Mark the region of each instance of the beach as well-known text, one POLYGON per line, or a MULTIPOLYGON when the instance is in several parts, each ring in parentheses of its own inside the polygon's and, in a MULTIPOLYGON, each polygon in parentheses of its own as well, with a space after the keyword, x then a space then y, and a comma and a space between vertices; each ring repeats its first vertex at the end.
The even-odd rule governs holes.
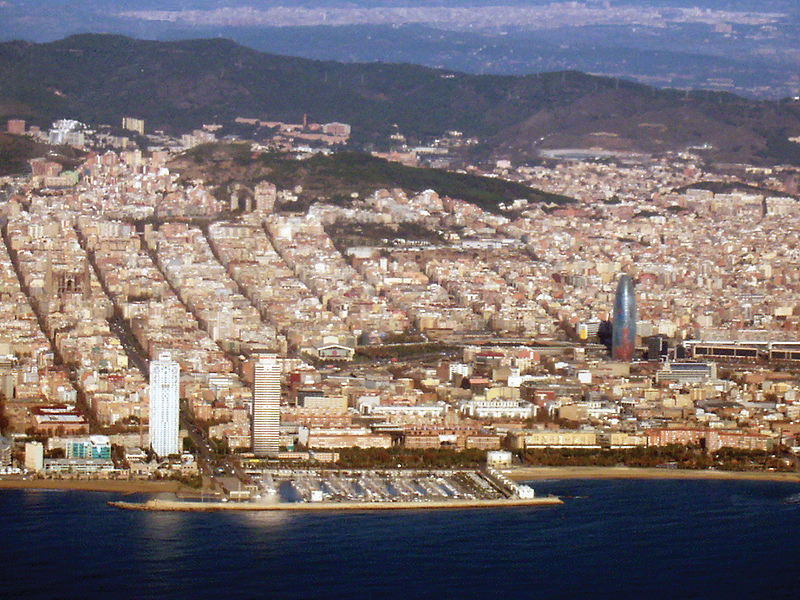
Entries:
POLYGON ((176 481, 120 480, 62 479, 38 479, 0 478, 0 489, 61 490, 70 490, 112 492, 126 494, 184 493, 188 492, 195 493, 198 492, 176 481))
POLYGON ((506 476, 515 481, 535 481, 539 479, 660 479, 707 480, 764 481, 787 482, 800 482, 800 473, 794 472, 694 470, 661 468, 607 467, 594 467, 590 466, 568 467, 524 466, 501 470, 506 476))
MULTIPOLYGON (((658 468, 604 467, 581 466, 572 467, 520 466, 500 471, 514 481, 523 482, 551 479, 667 479, 702 480, 764 481, 800 483, 800 473, 793 472, 744 471, 691 470, 658 468)), ((169 493, 190 496, 198 495, 199 491, 175 481, 64 479, 24 479, 17 477, 0 478, 0 489, 16 489, 71 490, 109 492, 125 494, 150 494, 169 493)))

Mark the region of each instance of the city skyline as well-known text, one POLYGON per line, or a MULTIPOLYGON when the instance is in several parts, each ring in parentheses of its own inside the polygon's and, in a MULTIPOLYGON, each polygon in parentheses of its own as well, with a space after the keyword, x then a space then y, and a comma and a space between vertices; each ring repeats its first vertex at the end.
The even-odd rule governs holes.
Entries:
MULTIPOLYGON (((366 573, 405 568, 426 532, 453 525, 461 547, 486 559, 485 539, 504 533, 485 562, 504 579, 522 565, 514 556, 520 530, 543 531, 556 524, 540 555, 593 553, 597 548, 569 542, 593 514, 592 540, 633 528, 654 545, 645 571, 674 579, 670 559, 698 550, 681 528, 689 511, 702 526, 717 521, 700 554, 717 558, 731 539, 757 548, 792 521, 800 473, 800 257, 799 168, 792 160, 794 101, 758 105, 722 95, 672 93, 571 73, 503 81, 395 65, 355 67, 259 57, 228 42, 147 43, 110 36, 80 36, 45 48, 11 44, 20 90, 28 79, 44 90, 30 97, 80 98, 90 119, 48 102, 54 118, 37 117, 13 103, 0 141, 0 376, 0 487, 11 538, 30 548, 49 547, 30 532, 52 532, 53 543, 74 539, 79 518, 98 525, 119 548, 133 547, 124 569, 97 570, 65 545, 69 585, 54 576, 49 587, 14 579, 15 590, 93 590, 120 576, 143 596, 167 584, 147 561, 194 564, 199 551, 219 559, 218 530, 235 550, 219 568, 190 582, 206 591, 313 590, 357 596, 370 577, 330 569, 334 581, 318 586, 320 569, 352 560, 340 550, 360 535, 353 552, 366 573), (443 113, 484 104, 487 123, 513 112, 517 122, 537 123, 516 93, 571 123, 588 94, 592 109, 579 139, 547 120, 538 136, 517 127, 465 130, 437 117, 429 124, 375 117, 375 102, 427 111, 426 88, 448 98, 434 104, 443 113), (294 66, 263 88, 304 94, 309 72, 328 118, 298 110, 275 116, 268 101, 257 110, 249 100, 220 112, 235 68, 245 91, 277 63, 294 66), (117 97, 145 98, 154 80, 166 103, 113 105, 83 95, 100 76, 117 97), (736 119, 754 114, 785 117, 787 125, 748 141, 736 119), (724 162, 712 151, 717 133, 755 163, 724 162), (341 521, 344 538, 296 533, 355 512, 341 521), (351 86, 362 110, 352 121, 332 97, 351 86), (713 115, 701 128, 676 131, 671 114, 713 115), (612 123, 653 144, 649 150, 627 150, 612 123), (408 96, 392 97, 397 72, 423 73, 428 84, 407 76, 408 96), (409 525, 410 546, 383 531, 388 520, 409 525), (640 109, 611 123, 594 118, 629 102, 640 109), (479 152, 490 141, 499 149, 523 144, 533 160, 515 151, 496 155, 479 152), (746 530, 729 526, 755 510, 767 519, 746 530), (58 65, 51 76, 20 57, 58 65), (301 537, 323 552, 310 562, 301 537), (47 526, 21 525, 32 510, 47 526), (387 541, 387 552, 371 553, 376 539, 387 541), (574 103, 562 102, 562 93, 582 93, 574 103), (378 124, 365 144, 364 122, 378 124), (181 124, 169 104, 191 118, 181 124), (639 482, 584 481, 625 477, 639 482), (42 495, 39 488, 76 491, 42 495)), ((417 593, 439 582, 452 593, 467 572, 435 566, 412 582, 417 593)), ((619 560, 603 588, 630 591, 631 565, 619 560)), ((37 558, 12 549, 5 564, 37 569, 37 558)), ((770 563, 784 573, 792 551, 770 547, 770 563)), ((758 566, 758 553, 741 559, 758 566)))
POLYGON ((800 5, 790 0, 489 0, 200 0, 81 3, 76 0, 0 0, 0 521, 2 590, 13 597, 228 597, 354 598, 379 594, 471 598, 622 596, 795 596, 796 531, 800 522, 800 5))

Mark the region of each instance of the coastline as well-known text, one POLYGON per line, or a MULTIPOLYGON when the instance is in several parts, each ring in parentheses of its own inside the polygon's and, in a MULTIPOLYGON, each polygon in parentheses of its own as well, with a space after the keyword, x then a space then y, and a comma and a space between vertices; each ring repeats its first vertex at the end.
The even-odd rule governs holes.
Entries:
MULTIPOLYGON (((560 479, 628 479, 651 480, 661 479, 753 481, 800 483, 800 472, 732 471, 696 470, 652 468, 620 467, 599 467, 585 466, 569 467, 525 466, 500 470, 511 480, 519 482, 560 479)), ((196 496, 199 492, 176 481, 77 479, 34 479, 0 478, 0 491, 5 489, 90 491, 126 494, 152 494, 169 493, 196 496)), ((411 503, 414 508, 421 508, 418 503, 411 503)), ((392 507, 402 503, 387 503, 392 507)), ((377 503, 363 503, 373 506, 377 503)), ((317 509, 295 509, 299 510, 319 510, 317 509)))
POLYGON ((155 499, 140 503, 134 503, 122 501, 111 501, 110 505, 121 509, 147 511, 187 512, 250 511, 262 512, 267 511, 292 511, 297 512, 320 511, 354 511, 435 510, 494 508, 504 508, 534 506, 550 506, 564 504, 558 496, 544 496, 527 499, 463 500, 428 501, 422 502, 322 502, 305 503, 297 502, 278 502, 273 504, 245 502, 189 502, 155 499))
POLYGON ((53 490, 64 490, 110 492, 126 494, 176 493, 189 491, 196 492, 196 490, 191 489, 176 481, 124 480, 118 480, 42 479, 8 479, 0 478, 0 489, 53 490))
POLYGON ((730 471, 621 467, 595 467, 589 466, 567 467, 526 466, 500 470, 503 474, 513 481, 534 481, 540 479, 661 479, 706 480, 751 481, 763 481, 800 483, 800 472, 736 471, 730 471))

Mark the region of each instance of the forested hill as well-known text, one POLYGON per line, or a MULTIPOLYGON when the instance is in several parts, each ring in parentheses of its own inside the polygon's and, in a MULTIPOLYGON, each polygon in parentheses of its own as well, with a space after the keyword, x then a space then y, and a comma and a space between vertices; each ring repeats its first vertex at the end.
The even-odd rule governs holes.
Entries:
POLYGON ((725 161, 767 163, 800 162, 800 146, 787 140, 800 134, 800 102, 753 101, 724 93, 661 90, 635 83, 571 72, 518 76, 479 76, 401 64, 343 64, 264 54, 223 39, 170 42, 143 41, 119 36, 85 34, 50 43, 7 42, 0 45, 0 121, 14 115, 45 126, 57 117, 71 117, 90 123, 118 124, 122 114, 146 119, 147 127, 181 131, 213 121, 225 122, 238 116, 297 121, 306 113, 317 122, 342 121, 352 124, 355 144, 385 140, 395 126, 410 139, 421 140, 454 129, 485 140, 484 155, 524 160, 546 147, 597 147, 648 151, 679 150, 691 145, 709 145, 708 156, 725 161))
POLYGON ((501 213, 500 204, 510 205, 514 200, 523 199, 535 204, 562 205, 573 203, 574 199, 560 195, 547 193, 522 184, 498 179, 435 169, 409 167, 364 154, 345 152, 335 153, 329 156, 319 155, 303 160, 297 160, 280 153, 251 153, 248 144, 226 144, 218 143, 199 146, 173 159, 169 166, 187 180, 202 179, 214 189, 229 195, 237 183, 250 191, 257 182, 267 179, 282 189, 302 188, 298 208, 304 208, 313 201, 323 200, 347 204, 354 193, 363 198, 378 189, 400 188, 413 194, 430 188, 442 195, 470 202, 490 212, 501 213))

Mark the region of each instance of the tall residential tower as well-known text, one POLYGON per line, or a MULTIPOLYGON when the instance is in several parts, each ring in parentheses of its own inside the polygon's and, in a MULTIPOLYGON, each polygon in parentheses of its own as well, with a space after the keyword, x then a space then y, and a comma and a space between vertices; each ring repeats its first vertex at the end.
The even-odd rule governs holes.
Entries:
POLYGON ((252 433, 253 451, 256 456, 262 457, 270 455, 276 455, 279 449, 280 429, 281 366, 277 356, 269 354, 259 356, 254 366, 254 385, 252 411, 252 433))
POLYGON ((626 274, 622 274, 618 280, 613 311, 612 334, 612 359, 630 363, 633 357, 635 344, 637 315, 633 283, 630 277, 626 274))
POLYGON ((150 446, 155 453, 161 457, 180 453, 179 438, 179 382, 180 368, 178 363, 172 360, 170 352, 161 352, 157 359, 150 362, 150 391, 149 424, 150 446))

